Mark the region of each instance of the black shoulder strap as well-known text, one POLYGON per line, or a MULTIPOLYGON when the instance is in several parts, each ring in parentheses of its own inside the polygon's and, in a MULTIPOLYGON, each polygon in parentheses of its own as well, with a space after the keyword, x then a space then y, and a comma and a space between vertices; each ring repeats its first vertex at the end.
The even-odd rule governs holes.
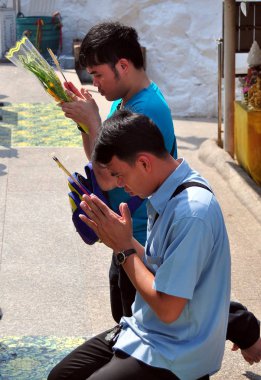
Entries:
POLYGON ((180 193, 187 188, 195 186, 196 187, 200 187, 205 189, 213 193, 211 189, 207 186, 201 183, 193 181, 189 182, 186 182, 178 186, 172 195, 170 199, 174 197, 180 193))
MULTIPOLYGON (((193 181, 189 181, 191 182, 186 182, 178 186, 170 198, 171 199, 179 194, 184 190, 187 188, 192 187, 200 187, 205 189, 213 193, 211 189, 207 186, 199 182, 193 181)), ((153 224, 155 224, 156 221, 159 216, 159 214, 157 213, 154 220, 153 224)))

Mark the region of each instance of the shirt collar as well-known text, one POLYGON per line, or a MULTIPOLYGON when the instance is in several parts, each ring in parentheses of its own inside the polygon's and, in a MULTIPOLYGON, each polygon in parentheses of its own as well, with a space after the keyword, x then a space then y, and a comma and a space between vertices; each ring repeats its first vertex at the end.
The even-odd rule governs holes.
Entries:
POLYGON ((180 164, 162 184, 149 198, 149 202, 156 212, 160 215, 165 208, 167 203, 178 186, 184 182, 188 175, 190 170, 191 170, 188 164, 183 158, 180 159, 181 163, 180 164))

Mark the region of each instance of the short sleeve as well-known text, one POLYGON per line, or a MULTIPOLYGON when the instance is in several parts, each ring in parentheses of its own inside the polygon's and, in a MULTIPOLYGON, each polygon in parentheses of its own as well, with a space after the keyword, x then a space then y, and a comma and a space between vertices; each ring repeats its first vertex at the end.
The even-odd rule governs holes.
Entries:
POLYGON ((137 113, 144 114, 150 118, 157 126, 161 132, 163 136, 165 145, 167 150, 171 151, 173 143, 175 141, 174 128, 170 110, 165 101, 165 100, 158 96, 151 96, 151 92, 145 95, 147 96, 140 97, 135 99, 134 103, 127 107, 132 111, 137 113))
POLYGON ((169 243, 164 254, 163 264, 159 268, 156 273, 153 286, 158 291, 171 295, 188 299, 192 299, 194 290, 205 267, 211 253, 213 245, 213 236, 211 230, 203 220, 195 217, 184 218, 173 225, 168 236, 169 243))

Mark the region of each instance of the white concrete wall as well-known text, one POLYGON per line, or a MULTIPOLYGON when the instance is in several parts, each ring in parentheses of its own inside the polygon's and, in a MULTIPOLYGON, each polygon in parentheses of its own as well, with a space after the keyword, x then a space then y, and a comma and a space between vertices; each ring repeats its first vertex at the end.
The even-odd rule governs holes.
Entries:
POLYGON ((141 44, 147 48, 147 71, 151 79, 155 81, 161 88, 175 116, 198 117, 215 117, 217 113, 217 52, 216 39, 222 36, 222 0, 169 0, 165 1, 155 0, 140 0, 135 2, 130 0, 20 0, 21 10, 25 16, 34 15, 51 15, 53 11, 60 11, 63 22, 63 28, 64 54, 72 54, 72 39, 77 38, 83 38, 90 27, 99 22, 107 20, 118 20, 137 29, 141 44))

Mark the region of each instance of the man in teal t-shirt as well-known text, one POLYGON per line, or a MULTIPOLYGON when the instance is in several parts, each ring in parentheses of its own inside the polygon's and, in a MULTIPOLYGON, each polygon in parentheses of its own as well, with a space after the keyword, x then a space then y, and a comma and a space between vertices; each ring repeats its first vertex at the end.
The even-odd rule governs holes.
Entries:
MULTIPOLYGON (((151 82, 148 87, 143 89, 131 97, 124 105, 125 108, 137 113, 146 115, 153 120, 160 130, 163 136, 166 148, 177 159, 177 154, 176 139, 174 133, 172 118, 170 110, 158 86, 153 82, 151 82)), ((145 244, 146 236, 147 218, 146 201, 144 201, 140 207, 132 214, 133 224, 133 230, 134 236, 141 244, 145 244)), ((109 191, 109 198, 112 209, 117 210, 120 202, 125 202, 129 199, 129 195, 124 190, 119 188, 109 191)), ((119 107, 122 101, 121 99, 113 102, 109 116, 111 116, 119 107)))
MULTIPOLYGON (((144 68, 144 61, 137 33, 133 28, 116 23, 101 23, 90 29, 82 43, 79 59, 82 67, 86 67, 88 72, 93 76, 93 84, 98 87, 99 92, 108 100, 113 102, 109 117, 119 108, 126 108, 137 113, 144 114, 153 120, 160 130, 163 136, 166 148, 177 159, 177 147, 171 112, 158 86, 149 79, 144 68)), ((82 132, 83 144, 87 156, 90 161, 92 150, 96 136, 101 124, 100 116, 96 104, 87 90, 81 90, 81 94, 70 82, 69 86, 65 84, 68 90, 73 90, 79 97, 73 97, 74 103, 64 103, 62 107, 66 116, 71 118, 79 124, 84 124, 88 126, 89 134, 82 132)), ((131 307, 135 294, 135 290, 125 273, 116 264, 113 257, 109 275, 110 279, 111 303, 113 317, 118 322, 123 315, 131 316, 131 307)), ((117 188, 116 184, 110 176, 106 175, 106 170, 94 166, 95 174, 99 184, 103 189, 108 191, 111 209, 117 211, 120 203, 128 201, 131 197, 123 189, 117 188)), ((143 202, 132 215, 134 236, 141 244, 145 243, 146 238, 147 218, 146 201, 143 202)))

